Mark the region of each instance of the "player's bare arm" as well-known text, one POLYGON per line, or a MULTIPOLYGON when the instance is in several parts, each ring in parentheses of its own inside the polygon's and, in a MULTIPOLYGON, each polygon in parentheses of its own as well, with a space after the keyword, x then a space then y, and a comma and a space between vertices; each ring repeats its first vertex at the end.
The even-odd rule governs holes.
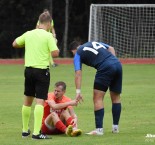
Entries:
MULTIPOLYGON (((82 71, 81 70, 77 70, 75 73, 75 81, 76 89, 81 89, 81 85, 82 77, 82 71)), ((79 91, 79 93, 80 93, 80 92, 79 91)))
POLYGON ((75 78, 76 92, 76 98, 79 102, 84 100, 83 99, 83 98, 81 94, 81 89, 82 75, 82 71, 81 70, 77 70, 75 73, 75 78))
POLYGON ((60 103, 56 104, 54 100, 47 100, 47 102, 51 108, 55 110, 62 109, 69 106, 77 106, 78 103, 77 100, 72 100, 68 102, 62 103, 60 103))
POLYGON ((113 54, 115 56, 116 56, 115 51, 115 50, 111 45, 107 50, 113 54))

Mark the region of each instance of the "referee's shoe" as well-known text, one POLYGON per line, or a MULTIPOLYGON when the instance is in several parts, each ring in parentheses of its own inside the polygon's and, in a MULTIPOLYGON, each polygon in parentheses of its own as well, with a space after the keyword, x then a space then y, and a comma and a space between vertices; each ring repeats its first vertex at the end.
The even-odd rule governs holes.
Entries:
POLYGON ((22 138, 25 138, 29 136, 31 132, 29 129, 28 132, 22 132, 22 138))
POLYGON ((32 139, 51 139, 51 138, 41 133, 37 135, 32 135, 32 139))

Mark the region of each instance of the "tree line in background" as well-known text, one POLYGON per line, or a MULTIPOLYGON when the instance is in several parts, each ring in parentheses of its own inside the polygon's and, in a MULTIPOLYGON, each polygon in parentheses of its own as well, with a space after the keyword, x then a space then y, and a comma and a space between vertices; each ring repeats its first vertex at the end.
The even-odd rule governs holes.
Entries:
POLYGON ((136 4, 137 3, 154 3, 153 0, 147 0, 147 2, 144 0, 130 0, 126 1, 116 0, 0 0, 0 21, 1 19, 0 28, 0 58, 18 58, 23 57, 24 53, 24 49, 13 49, 12 44, 13 40, 18 36, 29 30, 34 29, 38 20, 40 13, 42 13, 45 8, 48 9, 51 13, 54 21, 54 25, 57 36, 58 42, 58 46, 61 52, 60 57, 70 57, 71 55, 68 50, 68 46, 70 42, 76 39, 82 42, 87 42, 88 38, 89 16, 90 6, 93 3, 111 4, 128 3, 136 4))

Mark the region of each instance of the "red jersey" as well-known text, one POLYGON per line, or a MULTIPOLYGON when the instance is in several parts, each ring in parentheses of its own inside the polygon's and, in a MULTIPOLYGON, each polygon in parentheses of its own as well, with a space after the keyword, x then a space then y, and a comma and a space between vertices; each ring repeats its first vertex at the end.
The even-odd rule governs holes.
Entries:
MULTIPOLYGON (((69 107, 73 107, 71 106, 70 106, 57 110, 55 110, 51 108, 50 107, 46 101, 45 100, 44 106, 44 110, 43 121, 41 122, 45 122, 44 121, 49 114, 50 114, 50 110, 54 111, 55 112, 59 115, 60 115, 62 111, 69 107)), ((65 96, 64 97, 63 95, 61 100, 56 99, 56 97, 53 92, 52 93, 48 93, 48 99, 46 100, 54 100, 56 104, 60 103, 64 103, 70 101, 71 101, 71 99, 65 96)))

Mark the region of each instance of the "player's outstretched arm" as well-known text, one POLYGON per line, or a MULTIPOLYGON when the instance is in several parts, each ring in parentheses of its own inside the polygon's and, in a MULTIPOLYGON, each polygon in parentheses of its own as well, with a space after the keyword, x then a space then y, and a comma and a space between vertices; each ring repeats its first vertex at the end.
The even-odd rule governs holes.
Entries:
POLYGON ((56 102, 52 100, 48 101, 49 100, 46 101, 52 109, 56 110, 65 108, 69 106, 77 106, 78 102, 77 100, 72 100, 67 102, 61 103, 56 104, 58 103, 54 103, 56 102))
POLYGON ((82 75, 82 71, 81 70, 77 70, 76 72, 75 70, 75 81, 76 91, 76 95, 75 99, 79 102, 83 101, 83 96, 81 94, 81 89, 82 75))

